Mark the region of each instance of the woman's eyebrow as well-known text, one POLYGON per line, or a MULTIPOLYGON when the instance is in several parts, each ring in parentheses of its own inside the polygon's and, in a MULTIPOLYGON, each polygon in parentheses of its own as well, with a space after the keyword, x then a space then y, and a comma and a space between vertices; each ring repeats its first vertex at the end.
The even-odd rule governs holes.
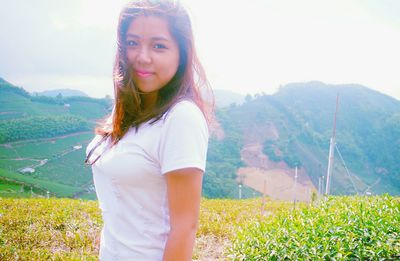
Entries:
POLYGON ((127 37, 136 38, 140 38, 138 35, 134 34, 127 33, 126 36, 127 37))
POLYGON ((161 36, 154 36, 156 37, 151 37, 152 40, 157 41, 170 41, 167 37, 161 36))
MULTIPOLYGON (((156 41, 170 41, 170 39, 164 36, 153 36, 152 38, 151 36, 151 40, 156 41)), ((134 38, 141 39, 142 37, 138 35, 134 34, 132 34, 128 33, 126 36, 126 38, 131 37, 129 38, 134 38)))

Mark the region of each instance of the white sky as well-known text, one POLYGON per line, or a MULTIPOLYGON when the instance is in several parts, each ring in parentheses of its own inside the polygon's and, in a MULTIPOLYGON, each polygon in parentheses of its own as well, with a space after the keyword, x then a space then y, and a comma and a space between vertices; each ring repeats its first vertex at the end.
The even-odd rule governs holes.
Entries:
MULTIPOLYGON (((400 12, 400 1, 396 0, 248 0, 244 1, 226 0, 183 0, 191 13, 193 20, 197 49, 213 88, 226 89, 243 94, 262 92, 269 94, 275 92, 278 87, 287 83, 317 80, 327 83, 358 83, 400 99, 400 12)), ((115 48, 116 23, 119 11, 125 0, 72 0, 66 1, 44 0, 0 0, 0 77, 31 91, 40 91, 48 89, 69 88, 82 90, 91 96, 102 97, 113 92, 111 77, 115 48)))

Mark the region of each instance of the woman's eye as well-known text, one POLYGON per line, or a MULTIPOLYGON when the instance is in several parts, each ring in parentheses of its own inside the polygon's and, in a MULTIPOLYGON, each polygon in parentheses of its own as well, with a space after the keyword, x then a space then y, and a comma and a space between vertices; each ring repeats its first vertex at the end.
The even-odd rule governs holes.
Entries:
POLYGON ((126 45, 129 46, 137 46, 138 45, 136 41, 130 40, 126 42, 126 45))
POLYGON ((166 46, 163 44, 155 44, 154 47, 156 49, 166 49, 166 46))

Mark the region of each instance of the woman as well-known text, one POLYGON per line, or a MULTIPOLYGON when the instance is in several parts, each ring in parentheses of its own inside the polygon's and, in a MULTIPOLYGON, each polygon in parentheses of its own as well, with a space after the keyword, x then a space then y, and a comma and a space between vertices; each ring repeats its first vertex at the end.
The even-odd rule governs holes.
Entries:
POLYGON ((115 104, 113 112, 108 121, 95 130, 97 135, 89 145, 87 151, 87 163, 91 164, 97 194, 104 222, 100 242, 100 260, 191 260, 197 228, 201 195, 202 179, 205 166, 208 138, 208 123, 212 113, 200 94, 200 88, 208 86, 202 67, 196 57, 190 20, 187 13, 180 4, 173 1, 158 1, 142 0, 130 3, 121 11, 118 28, 118 48, 113 76, 114 80, 115 104))

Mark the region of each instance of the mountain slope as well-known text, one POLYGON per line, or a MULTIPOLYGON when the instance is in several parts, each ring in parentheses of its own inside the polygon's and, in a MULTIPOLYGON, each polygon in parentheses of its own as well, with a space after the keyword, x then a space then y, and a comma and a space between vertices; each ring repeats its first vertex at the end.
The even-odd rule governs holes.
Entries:
MULTIPOLYGON (((339 92, 340 99, 337 126, 337 144, 349 173, 337 153, 331 189, 332 194, 351 194, 361 192, 400 194, 400 101, 359 85, 330 85, 318 82, 288 84, 280 88, 277 94, 248 96, 242 104, 235 103, 215 109, 220 128, 217 135, 211 137, 203 186, 203 195, 210 198, 238 197, 238 182, 262 192, 264 176, 268 178, 267 193, 277 198, 291 199, 295 165, 299 168, 299 198, 304 200, 310 197, 311 191, 316 190, 325 175, 328 158, 329 140, 331 136, 336 97, 339 92), (279 179, 270 175, 282 175, 279 179)), ((13 85, 0 78, 0 134, 0 138, 6 135, 10 136, 5 144, 0 144, 0 168, 15 173, 26 167, 34 167, 36 172, 29 174, 22 174, 41 181, 50 181, 63 185, 73 187, 78 194, 87 192, 93 196, 93 189, 89 168, 85 168, 83 164, 84 153, 83 149, 92 137, 90 129, 94 127, 94 120, 104 117, 109 111, 112 100, 85 97, 58 97, 32 96, 23 89, 13 85), (28 140, 22 141, 11 136, 18 133, 28 140), (56 126, 64 126, 66 132, 60 137, 60 129, 56 126), (80 123, 85 123, 87 127, 79 129, 80 123), (79 128, 70 128, 73 121, 79 128), (55 124, 57 121, 67 125, 55 124)), ((250 197, 257 194, 251 189, 243 186, 242 197, 250 197)), ((43 187, 37 189, 49 189, 43 187)))
POLYGON ((80 116, 89 119, 98 119, 104 117, 104 115, 110 111, 112 100, 106 99, 99 99, 87 97, 81 97, 77 96, 73 97, 58 98, 43 96, 32 96, 26 91, 23 88, 15 86, 1 78, 0 79, 0 120, 34 116, 65 115, 71 115, 80 116))
MULTIPOLYGON (((272 160, 285 162, 289 167, 302 166, 316 188, 321 177, 326 175, 327 158, 335 108, 336 96, 339 92, 340 101, 337 125, 337 145, 358 191, 363 193, 368 189, 376 193, 387 193, 400 194, 400 153, 399 149, 400 135, 399 131, 400 121, 400 102, 388 96, 359 85, 329 85, 317 82, 290 84, 282 87, 275 95, 260 95, 235 108, 231 107, 230 117, 242 127, 243 139, 252 135, 257 137, 257 142, 264 144, 264 153, 272 160), (269 137, 256 132, 259 128, 279 133, 274 137, 269 137)), ((355 193, 355 189, 337 153, 332 186, 332 192, 336 194, 355 193)))
POLYGON ((79 196, 94 198, 92 180, 89 168, 85 168, 83 161, 85 156, 84 149, 93 136, 94 121, 105 116, 109 111, 112 101, 105 99, 95 99, 88 97, 59 97, 55 98, 42 96, 32 96, 22 88, 15 86, 0 77, 0 144, 0 170, 1 174, 0 184, 9 184, 13 180, 18 182, 14 187, 23 186, 16 193, 5 193, 10 196, 25 196, 27 187, 39 194, 48 191, 52 194, 65 197, 79 196))

